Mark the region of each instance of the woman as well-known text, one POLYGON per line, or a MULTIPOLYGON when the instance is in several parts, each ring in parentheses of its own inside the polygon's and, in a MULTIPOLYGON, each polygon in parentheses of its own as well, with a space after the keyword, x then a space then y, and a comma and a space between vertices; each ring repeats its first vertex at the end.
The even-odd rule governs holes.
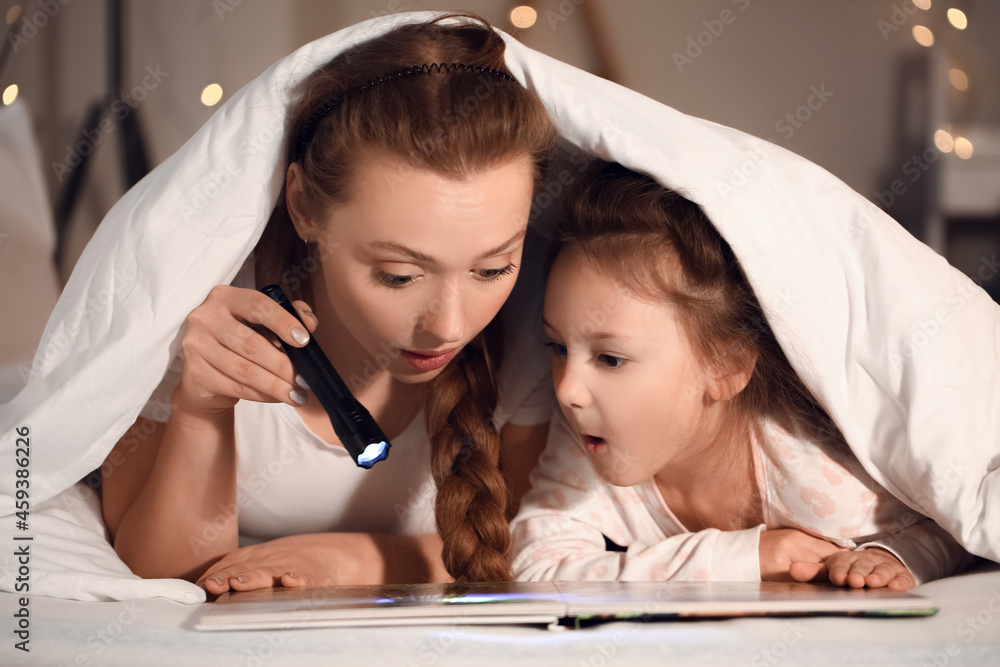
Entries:
MULTIPOLYGON (((446 24, 439 21, 403 27, 344 52, 312 76, 293 114, 287 148, 287 173, 283 195, 254 254, 257 286, 277 281, 293 297, 311 332, 263 295, 248 287, 221 285, 188 317, 178 381, 165 380, 160 396, 170 391, 171 412, 165 424, 140 417, 110 455, 123 461, 103 482, 102 511, 117 554, 140 576, 195 579, 211 593, 279 585, 507 579, 508 520, 546 435, 535 387, 544 394, 546 381, 530 368, 509 375, 518 381, 500 385, 500 356, 505 345, 497 315, 513 289, 522 260, 533 186, 554 143, 554 130, 540 101, 511 78, 504 68, 502 39, 483 23, 446 24), (361 474, 344 455, 326 413, 261 327, 274 333, 283 345, 303 346, 312 334, 395 445, 388 460, 361 474), (416 516, 403 521, 392 495, 405 483, 417 490, 416 516), (420 508, 421 474, 437 483, 434 521, 420 508), (248 523, 265 542, 238 549, 238 538, 248 523), (285 469, 266 484, 259 474, 277 460, 285 469), (357 515, 383 530, 358 528, 357 515), (327 486, 347 493, 323 495, 327 486), (416 454, 430 455, 430 469, 416 454)), ((522 362, 530 356, 510 354, 507 362, 522 362)))

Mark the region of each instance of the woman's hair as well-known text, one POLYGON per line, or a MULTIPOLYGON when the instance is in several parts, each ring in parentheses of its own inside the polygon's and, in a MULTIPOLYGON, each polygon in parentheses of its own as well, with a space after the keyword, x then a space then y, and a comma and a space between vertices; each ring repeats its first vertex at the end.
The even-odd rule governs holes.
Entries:
MULTIPOLYGON (((366 155, 387 155, 407 169, 421 169, 456 178, 475 174, 525 155, 532 157, 537 182, 555 145, 555 130, 540 99, 511 78, 504 62, 504 41, 485 21, 470 15, 449 15, 427 23, 406 25, 347 50, 314 73, 305 83, 303 96, 292 111, 285 159, 302 167, 305 207, 319 221, 331 207, 349 199, 357 169, 366 155)), ((431 469, 437 485, 436 518, 446 568, 457 581, 509 580, 510 574, 506 557, 510 542, 507 514, 508 492, 502 475, 500 438, 491 421, 497 404, 497 375, 503 341, 497 317, 431 382, 424 414, 431 445, 431 469)), ((257 284, 278 283, 294 298, 312 300, 308 275, 320 265, 317 253, 299 239, 289 217, 283 193, 254 254, 257 284)))
POLYGON ((613 163, 601 165, 570 194, 557 233, 559 243, 577 245, 596 265, 642 301, 672 304, 701 361, 721 371, 753 368, 747 386, 728 402, 736 416, 755 420, 765 416, 789 431, 826 443, 843 443, 842 435, 791 366, 774 335, 747 278, 728 243, 720 235, 699 206, 648 177, 613 163))

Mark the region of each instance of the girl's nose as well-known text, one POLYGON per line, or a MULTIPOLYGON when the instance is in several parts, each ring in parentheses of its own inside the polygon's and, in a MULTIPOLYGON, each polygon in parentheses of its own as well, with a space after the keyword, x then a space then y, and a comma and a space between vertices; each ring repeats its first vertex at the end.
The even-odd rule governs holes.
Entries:
POLYGON ((553 378, 557 400, 563 408, 578 409, 590 406, 591 397, 590 393, 581 375, 566 358, 553 364, 553 378))

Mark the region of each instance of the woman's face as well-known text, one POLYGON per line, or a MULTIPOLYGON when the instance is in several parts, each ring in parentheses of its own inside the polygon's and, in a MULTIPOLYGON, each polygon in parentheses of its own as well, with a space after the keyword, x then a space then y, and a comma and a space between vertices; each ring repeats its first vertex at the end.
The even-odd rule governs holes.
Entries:
POLYGON ((406 383, 426 382, 440 373, 446 364, 492 320, 510 294, 518 274, 533 188, 533 165, 528 155, 458 180, 413 167, 393 158, 379 155, 361 163, 347 202, 333 207, 320 225, 298 231, 316 241, 321 268, 312 279, 319 340, 337 346, 330 358, 349 367, 355 388, 386 372, 406 383))

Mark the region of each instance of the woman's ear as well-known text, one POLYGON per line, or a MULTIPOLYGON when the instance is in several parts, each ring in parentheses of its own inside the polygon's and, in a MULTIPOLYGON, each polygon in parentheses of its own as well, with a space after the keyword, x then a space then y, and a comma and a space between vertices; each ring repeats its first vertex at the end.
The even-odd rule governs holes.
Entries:
POLYGON ((286 175, 285 192, 286 206, 292 221, 300 238, 305 241, 309 239, 315 240, 320 237, 319 228, 308 212, 305 199, 303 175, 301 166, 294 162, 289 165, 286 175))
POLYGON ((756 348, 748 349, 744 346, 739 346, 739 349, 734 349, 720 366, 718 371, 708 384, 708 395, 714 401, 729 401, 745 389, 751 378, 758 358, 758 352, 756 348))

